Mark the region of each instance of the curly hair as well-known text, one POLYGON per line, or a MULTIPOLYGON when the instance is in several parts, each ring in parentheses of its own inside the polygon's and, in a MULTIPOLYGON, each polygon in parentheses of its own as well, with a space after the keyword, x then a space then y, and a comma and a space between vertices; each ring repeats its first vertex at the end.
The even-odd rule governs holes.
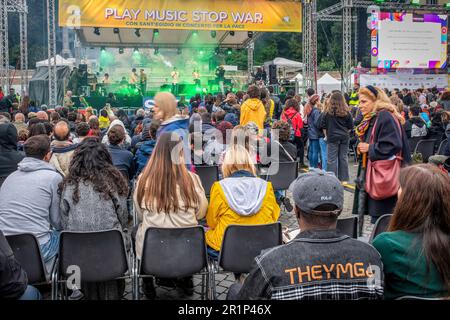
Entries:
POLYGON ((283 142, 289 141, 290 136, 291 126, 289 123, 282 121, 277 121, 273 124, 272 129, 278 129, 279 131, 279 140, 283 142))
POLYGON ((81 182, 90 183, 93 185, 95 191, 101 194, 105 200, 112 199, 116 193, 120 196, 128 196, 128 185, 126 180, 119 170, 113 165, 111 156, 106 146, 98 141, 96 138, 87 138, 81 143, 75 151, 70 164, 69 173, 59 185, 59 193, 61 194, 67 185, 71 185, 75 187, 73 195, 73 202, 78 203, 80 199, 79 188, 81 182))

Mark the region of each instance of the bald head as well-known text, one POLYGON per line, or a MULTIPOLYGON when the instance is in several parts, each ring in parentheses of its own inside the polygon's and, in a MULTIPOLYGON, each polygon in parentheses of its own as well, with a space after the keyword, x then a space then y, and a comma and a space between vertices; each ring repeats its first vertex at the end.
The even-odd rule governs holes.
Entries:
POLYGON ((54 136, 55 140, 60 141, 66 141, 69 139, 70 135, 70 128, 68 124, 64 121, 60 121, 55 125, 54 130, 54 136))
POLYGON ((15 116, 14 120, 16 121, 14 122, 25 122, 25 118, 24 114, 20 113, 17 113, 15 116))
POLYGON ((49 120, 48 115, 45 111, 39 111, 37 114, 37 118, 41 120, 47 121, 49 120))

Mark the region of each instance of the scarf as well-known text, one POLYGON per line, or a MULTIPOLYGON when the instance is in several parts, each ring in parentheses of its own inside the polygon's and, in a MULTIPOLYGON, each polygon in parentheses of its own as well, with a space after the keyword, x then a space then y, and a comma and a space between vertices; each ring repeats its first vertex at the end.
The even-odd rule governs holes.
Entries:
POLYGON ((371 120, 376 116, 376 112, 373 112, 366 114, 361 122, 355 129, 355 133, 358 137, 360 141, 364 141, 364 137, 369 127, 370 123, 371 120))

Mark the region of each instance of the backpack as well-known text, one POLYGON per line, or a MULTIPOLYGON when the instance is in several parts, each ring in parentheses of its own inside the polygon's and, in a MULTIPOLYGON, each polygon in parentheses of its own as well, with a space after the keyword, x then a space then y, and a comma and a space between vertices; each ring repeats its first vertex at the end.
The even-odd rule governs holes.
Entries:
POLYGON ((412 138, 419 137, 425 137, 427 134, 426 124, 421 127, 415 124, 412 124, 411 132, 411 136, 412 138))
POLYGON ((296 129, 295 130, 294 126, 292 122, 292 120, 298 113, 298 112, 296 113, 290 118, 286 115, 287 122, 289 123, 291 128, 290 133, 289 141, 293 141, 295 139, 295 135, 296 129))

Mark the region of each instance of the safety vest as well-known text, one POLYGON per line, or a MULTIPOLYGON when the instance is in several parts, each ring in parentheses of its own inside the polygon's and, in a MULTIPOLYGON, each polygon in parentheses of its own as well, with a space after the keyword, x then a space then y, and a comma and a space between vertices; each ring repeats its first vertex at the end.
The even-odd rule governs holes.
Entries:
POLYGON ((349 105, 351 106, 355 106, 359 105, 359 100, 358 93, 356 92, 352 92, 350 96, 349 105))

